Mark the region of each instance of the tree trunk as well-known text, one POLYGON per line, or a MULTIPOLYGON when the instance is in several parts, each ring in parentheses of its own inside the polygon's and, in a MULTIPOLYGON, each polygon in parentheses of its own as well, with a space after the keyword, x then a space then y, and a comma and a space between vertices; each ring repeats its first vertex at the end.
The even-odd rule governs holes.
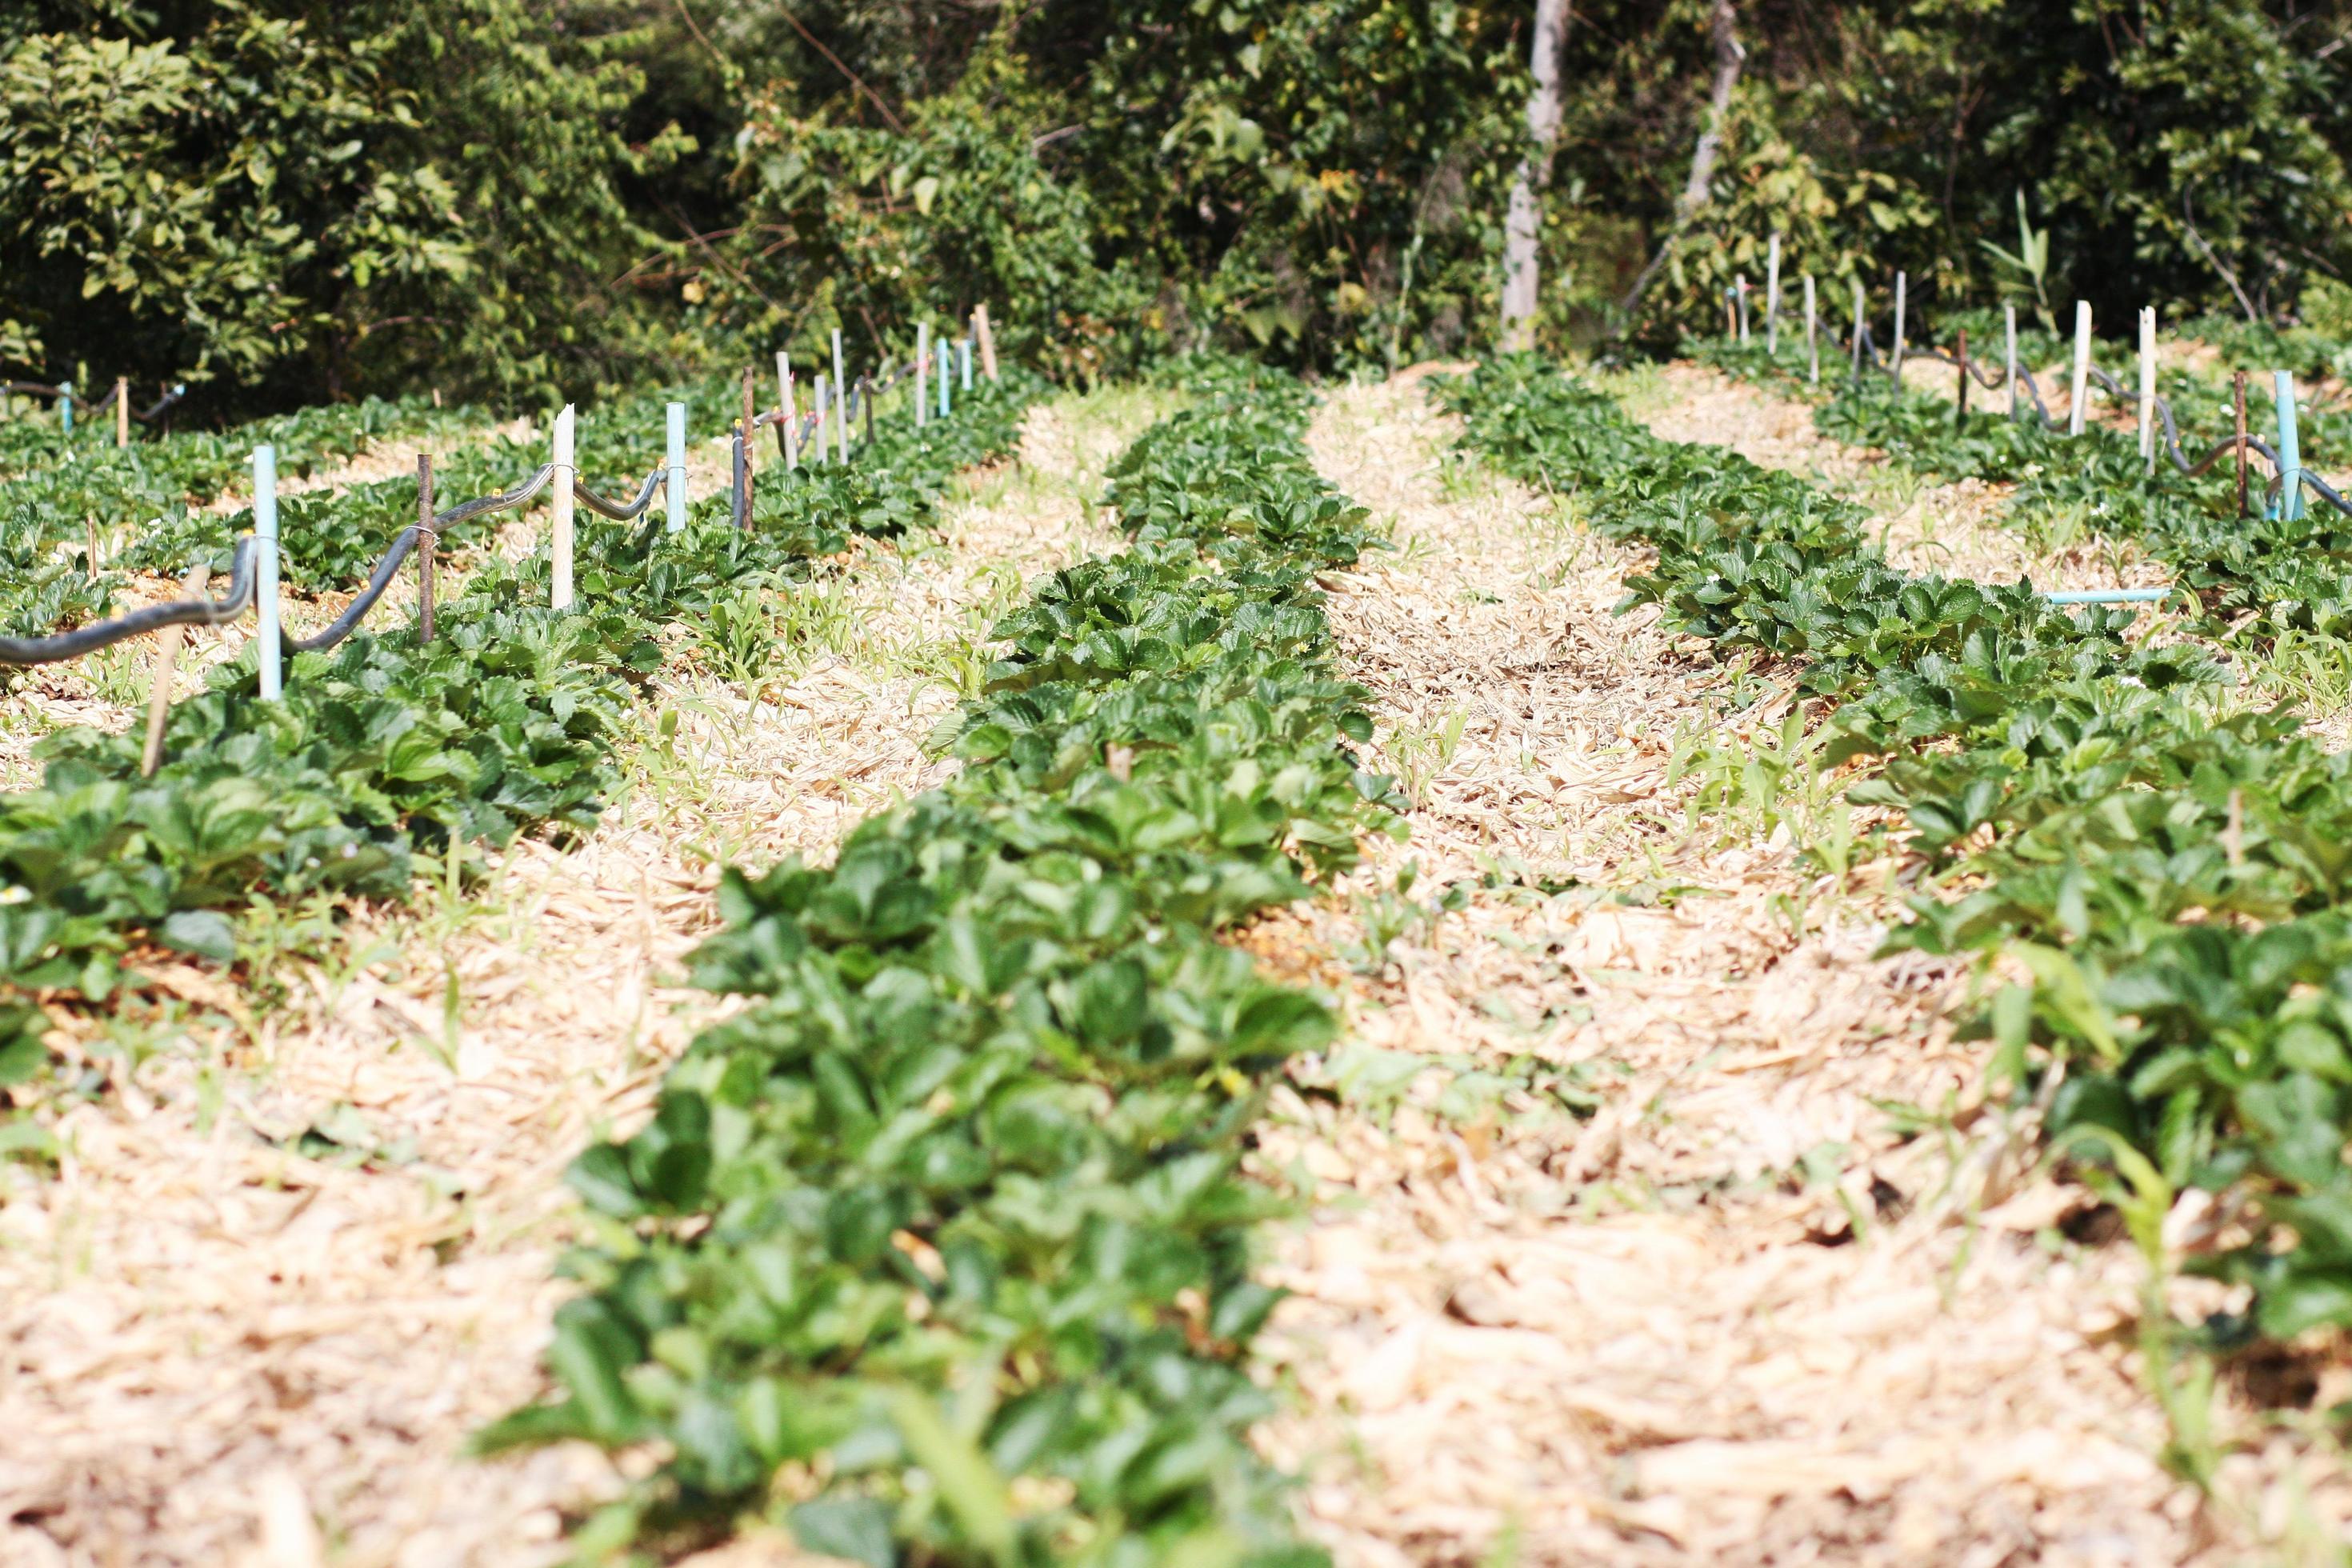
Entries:
POLYGON ((1505 266, 1501 310, 1501 348, 1507 353, 1532 350, 1538 307, 1541 194, 1549 182, 1562 113, 1559 83, 1562 47, 1570 16, 1569 0, 1537 0, 1530 66, 1534 85, 1525 110, 1530 146, 1515 172, 1507 215, 1505 266))
POLYGON ((1621 310, 1629 328, 1642 298, 1699 209, 1706 204, 1714 170, 1718 159, 1730 99, 1744 67, 1745 52, 1736 35, 1736 11, 1732 0, 1716 0, 1710 22, 1716 63, 1709 109, 1696 147, 1688 180, 1677 202, 1667 236, 1622 301, 1621 310))

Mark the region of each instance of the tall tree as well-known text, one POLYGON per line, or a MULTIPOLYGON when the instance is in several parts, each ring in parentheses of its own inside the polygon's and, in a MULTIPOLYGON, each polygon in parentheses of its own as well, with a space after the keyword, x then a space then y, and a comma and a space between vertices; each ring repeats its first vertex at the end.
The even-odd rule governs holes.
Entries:
POLYGON ((1525 112, 1529 144, 1514 174, 1509 198, 1505 237, 1505 270, 1501 306, 1501 346, 1507 353, 1533 349, 1539 304, 1541 195, 1549 182, 1562 117, 1559 79, 1562 51, 1570 17, 1569 0, 1538 0, 1531 47, 1530 68, 1533 83, 1525 112))
POLYGON ((1676 203, 1668 234, 1619 305, 1626 324, 1631 324, 1646 290, 1700 209, 1707 203, 1732 100, 1747 55, 1736 34, 1737 16, 1732 0, 1715 0, 1710 23, 1716 66, 1707 111, 1696 142, 1686 184, 1676 203))

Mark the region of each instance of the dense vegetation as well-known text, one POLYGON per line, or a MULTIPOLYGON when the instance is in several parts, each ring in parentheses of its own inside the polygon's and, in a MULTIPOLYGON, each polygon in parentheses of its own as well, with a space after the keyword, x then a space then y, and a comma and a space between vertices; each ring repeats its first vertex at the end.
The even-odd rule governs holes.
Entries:
MULTIPOLYGON (((1869 545, 1861 509, 1718 448, 1664 442, 1634 425, 1609 398, 1523 361, 1488 368, 1453 394, 1475 448, 1529 480, 1577 494, 1597 531, 1655 548, 1655 565, 1629 582, 1631 602, 1661 605, 1675 628, 1790 662, 1807 690, 1835 702, 1824 761, 1877 760, 1849 798, 1899 809, 1939 887, 1916 896, 1894 947, 2006 959, 2020 980, 1998 988, 1981 1023, 2000 1043, 1999 1070, 2022 1092, 2049 1080, 2053 1131, 2089 1129, 2142 1152, 2157 1182, 2248 1194, 2265 1219, 2204 1263, 2254 1290, 2251 1320, 2210 1325, 2220 1342, 2352 1324, 2352 1174, 2341 1161, 2342 1128, 2352 1115, 2352 861, 2343 850, 2352 800, 2352 760, 2306 731, 2293 707, 2246 702, 2210 647, 2136 635, 2126 610, 2058 610, 2023 584, 1999 587, 1901 574, 1869 545)), ((2199 552, 2205 604, 2279 614, 2346 597, 2340 563, 2305 551, 2293 582, 2274 562, 2248 580, 2231 576, 2227 556, 2199 552)), ((2189 510, 2177 497, 2147 514, 2179 519, 2189 510)), ((2149 537, 2164 550, 2179 532, 2161 525, 2149 537)))
POLYGON ((1318 479, 1298 439, 1310 401, 1296 382, 1214 364, 1187 369, 1200 402, 1148 430, 1115 466, 1109 494, 1133 548, 1051 574, 998 630, 1012 649, 940 738, 966 765, 948 784, 854 830, 833 865, 730 873, 720 900, 729 927, 697 956, 700 982, 754 1004, 703 1035, 670 1074, 651 1122, 577 1163, 572 1183, 603 1220, 570 1265, 589 1289, 560 1310, 551 1362, 563 1397, 516 1415, 496 1442, 582 1436, 615 1446, 657 1443, 661 1469, 583 1537, 583 1547, 685 1539, 767 1508, 815 1552, 862 1563, 1290 1563, 1311 1561, 1245 1431, 1272 1408, 1241 1361, 1277 1294, 1249 1277, 1251 1229, 1276 1199, 1238 1170, 1265 1082, 1287 1057, 1330 1041, 1336 1022, 1321 1000, 1266 980, 1220 933, 1355 862, 1358 837, 1390 821, 1391 781, 1360 773, 1348 742, 1370 738, 1364 692, 1338 679, 1315 573, 1353 561, 1369 541, 1363 513, 1318 479))
MULTIPOLYGON (((739 0, 31 0, 0 20, 0 369, 55 379, 195 382, 197 416, 335 394, 572 392, 760 345, 813 347, 836 324, 861 345, 906 344, 916 320, 993 303, 1012 350, 1076 376, 1220 337, 1293 363, 1340 364, 1481 347, 1492 341, 1504 186, 1520 159, 1531 6, 1524 0, 1053 0, 1003 8, 949 0, 821 0, 787 8, 739 0)), ((1763 235, 1786 230, 1791 268, 1884 284, 1903 267, 1922 306, 2091 298, 2109 321, 2135 307, 2345 316, 2332 276, 2352 266, 2345 6, 2276 0, 2047 0, 2008 5, 1972 0, 1609 0, 1575 6, 1563 49, 1566 119, 1545 201, 1544 334, 1551 342, 1697 321, 1734 269, 1760 274, 1763 235), (1619 306, 1630 280, 1667 240, 1708 108, 1718 10, 1740 50, 1713 175, 1633 322, 1619 306), (2016 237, 2021 202, 2047 261, 2016 237)))
MULTIPOLYGON (((202 693, 172 708, 160 770, 141 776, 142 735, 72 728, 42 742, 43 784, 0 797, 0 1086, 41 1071, 47 1000, 106 1001, 142 944, 162 944, 226 963, 236 955, 230 915, 257 899, 404 895, 420 856, 446 857, 453 874, 463 846, 502 845, 525 829, 583 829, 596 819, 614 783, 614 739, 640 688, 662 664, 664 634, 683 621, 748 619, 765 653, 769 595, 847 547, 846 528, 888 534, 924 524, 955 469, 1009 451, 1036 378, 1018 374, 971 394, 958 416, 919 428, 896 421, 856 453, 857 465, 768 475, 752 531, 733 527, 724 494, 698 501, 683 533, 582 519, 575 608, 549 609, 549 555, 478 561, 427 644, 384 615, 333 649, 290 659, 282 700, 260 700, 253 647, 213 670, 202 693)), ((341 581, 361 576, 387 536, 378 487, 362 487, 303 510, 320 539, 370 542, 343 566, 341 581)), ((8 619, 38 620, 60 591, 49 573, 0 585, 8 619)), ((625 428, 658 427, 642 407, 625 428)), ((20 507, 20 530, 41 514, 20 507)))

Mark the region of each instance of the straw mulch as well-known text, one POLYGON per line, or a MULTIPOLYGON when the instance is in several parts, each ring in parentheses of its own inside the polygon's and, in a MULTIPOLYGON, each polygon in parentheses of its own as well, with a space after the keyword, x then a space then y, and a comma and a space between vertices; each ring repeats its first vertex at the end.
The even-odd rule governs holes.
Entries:
POLYGON ((2013 487, 1975 479, 1912 485, 1888 483, 1882 454, 1831 442, 1815 432, 1808 405, 1741 383, 1708 367, 1681 362, 1664 368, 1660 397, 1645 401, 1644 413, 1661 437, 1725 445, 1763 466, 1795 469, 1860 500, 1876 513, 1873 526, 1892 563, 1906 571, 1997 584, 2026 579, 2053 589, 2162 585, 2168 572, 2129 541, 2110 540, 2088 531, 2061 552, 2038 552, 2022 534, 2000 521, 2013 487))
MULTIPOLYGON (((1305 1517, 1346 1565, 1461 1563, 2167 1563, 2226 1560, 2250 1530, 2279 1536, 2285 1470, 2325 1471, 2282 1436, 2228 1464, 2224 1491, 2271 1510, 2252 1521, 2201 1504, 2157 1464, 2166 1426, 2142 1386, 2131 1337, 2140 1267, 2077 1192, 2038 1177, 2030 1121, 1983 1102, 1984 1047, 1952 1037, 1967 979, 1949 965, 1870 956, 1894 908, 1885 864, 1822 879, 1772 838, 1684 824, 1687 787, 1665 782, 1666 746, 1678 725, 1759 735, 1785 711, 1785 692, 1727 714, 1724 673, 1644 614, 1612 615, 1633 555, 1562 525, 1549 506, 1444 455, 1452 429, 1408 384, 1339 394, 1310 437, 1325 473, 1393 523, 1402 550, 1339 583, 1332 615, 1353 676, 1373 688, 1391 755, 1457 713, 1461 741, 1412 812, 1412 838, 1310 910, 1258 928, 1250 943, 1276 969, 1333 987, 1348 1016, 1344 1045, 1297 1068, 1261 1135, 1261 1164, 1309 1196, 1309 1215, 1283 1235, 1271 1277, 1297 1292, 1276 1318, 1275 1373, 1292 1396, 1262 1441, 1306 1475, 1305 1517), (1452 884, 1465 906, 1406 930, 1382 959, 1364 948, 1381 885, 1411 860, 1423 904, 1452 884), (1483 1071, 1512 1087, 1447 1104, 1483 1071)), ((2254 1427, 2243 1391, 2225 1386, 2216 1417, 2229 1433, 2254 1427)), ((1728 398, 1712 397, 1716 434, 1750 438, 1728 398)), ((1672 434, 1706 434, 1683 396, 1672 434)))
POLYGON ((519 845, 461 909, 426 894, 416 911, 362 910, 324 963, 285 965, 286 1003, 253 1019, 251 994, 191 968, 162 974, 194 1019, 180 1039, 56 1122, 65 1158, 55 1179, 0 1171, 0 1299, 8 1301, 0 1407, 0 1563, 515 1564, 558 1560, 561 1512, 611 1490, 616 1477, 603 1456, 569 1448, 484 1465, 462 1454, 469 1433, 541 1390, 538 1357, 562 1287, 551 1271, 573 1213, 559 1178, 586 1140, 626 1126, 646 1110, 665 1067, 719 1005, 679 985, 680 957, 710 928, 719 858, 824 854, 851 821, 940 776, 920 741, 955 693, 906 672, 924 645, 973 636, 966 608, 1005 580, 1063 562, 1092 536, 1086 495, 1141 416, 1064 402, 1033 418, 1018 473, 985 479, 951 510, 942 548, 870 552, 844 580, 859 642, 753 702, 705 679, 672 679, 676 763, 640 753, 631 791, 582 846, 519 845))

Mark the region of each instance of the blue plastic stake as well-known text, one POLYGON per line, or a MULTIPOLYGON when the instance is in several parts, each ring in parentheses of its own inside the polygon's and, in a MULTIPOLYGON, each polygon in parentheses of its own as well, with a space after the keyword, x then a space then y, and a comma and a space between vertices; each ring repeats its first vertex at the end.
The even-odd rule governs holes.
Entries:
POLYGON ((73 432, 74 417, 74 390, 71 382, 67 382, 59 387, 58 405, 63 436, 70 437, 73 432))
POLYGON ((667 404, 667 472, 665 488, 667 512, 667 530, 673 533, 682 532, 686 526, 688 503, 688 485, 686 465, 686 405, 677 401, 667 404))
POLYGON ((943 419, 949 416, 950 410, 950 363, 951 354, 943 344, 942 351, 939 357, 938 389, 938 414, 943 419))
POLYGON ((278 500, 274 447, 266 445, 256 447, 251 457, 255 488, 254 531, 257 542, 256 585, 257 663, 260 700, 268 701, 280 700, 282 685, 278 576, 279 573, 278 500))
POLYGON ((2071 605, 2118 603, 2159 603, 2171 595, 2175 589, 2168 587, 2090 590, 2054 592, 2044 595, 2047 602, 2053 605, 2071 605))
POLYGON ((2281 476, 2280 510, 2269 515, 2290 521, 2302 519, 2305 515, 2297 436, 2294 391, 2291 373, 2278 370, 2274 374, 2281 476))

